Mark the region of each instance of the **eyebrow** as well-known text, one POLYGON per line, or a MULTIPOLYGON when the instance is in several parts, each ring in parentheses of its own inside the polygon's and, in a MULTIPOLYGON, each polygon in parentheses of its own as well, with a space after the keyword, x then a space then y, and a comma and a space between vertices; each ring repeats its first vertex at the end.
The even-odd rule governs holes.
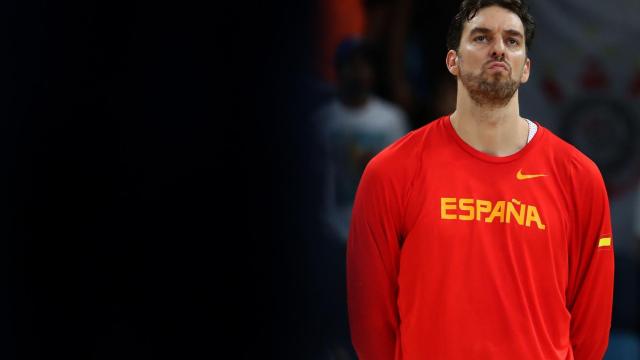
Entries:
POLYGON ((472 29, 469 34, 472 35, 478 33, 488 33, 492 32, 487 28, 481 27, 476 27, 472 29))
MULTIPOLYGON (((469 35, 472 36, 477 33, 484 34, 493 32, 489 29, 484 27, 475 27, 470 31, 469 35)), ((515 36, 520 38, 524 38, 524 37, 521 32, 512 29, 508 29, 504 31, 504 32, 512 36, 515 36)))
POLYGON ((524 36, 519 31, 515 30, 507 29, 509 30, 505 30, 506 33, 512 36, 521 37, 519 38, 524 38, 524 36))

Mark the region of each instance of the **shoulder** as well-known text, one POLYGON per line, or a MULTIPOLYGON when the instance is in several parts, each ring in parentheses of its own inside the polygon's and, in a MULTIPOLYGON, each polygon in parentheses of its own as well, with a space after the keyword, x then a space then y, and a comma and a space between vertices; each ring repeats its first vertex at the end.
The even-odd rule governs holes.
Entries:
POLYGON ((412 178, 412 174, 416 173, 422 165, 421 164, 426 143, 428 143, 428 138, 433 135, 434 128, 438 125, 439 119, 419 128, 409 132, 385 148, 370 160, 365 170, 366 175, 388 180, 392 179, 397 181, 401 180, 406 181, 412 178))
POLYGON ((589 182, 602 183, 602 175, 596 163, 573 145, 562 139, 549 130, 545 128, 546 134, 546 144, 547 150, 553 153, 558 163, 562 165, 570 178, 576 182, 589 182))
POLYGON ((385 113, 392 116, 402 118, 407 117, 403 109, 396 105, 383 99, 376 96, 372 96, 371 101, 370 99, 372 109, 379 112, 385 113))

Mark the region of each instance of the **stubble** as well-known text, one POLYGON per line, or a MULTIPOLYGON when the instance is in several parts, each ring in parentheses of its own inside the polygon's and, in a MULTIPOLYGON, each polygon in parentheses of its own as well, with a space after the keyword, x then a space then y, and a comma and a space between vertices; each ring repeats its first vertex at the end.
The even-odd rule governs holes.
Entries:
POLYGON ((460 77, 462 83, 467 90, 472 100, 480 106, 496 108, 506 106, 514 95, 520 85, 518 81, 511 79, 511 69, 506 77, 499 73, 490 75, 484 70, 481 74, 476 75, 462 71, 460 77))

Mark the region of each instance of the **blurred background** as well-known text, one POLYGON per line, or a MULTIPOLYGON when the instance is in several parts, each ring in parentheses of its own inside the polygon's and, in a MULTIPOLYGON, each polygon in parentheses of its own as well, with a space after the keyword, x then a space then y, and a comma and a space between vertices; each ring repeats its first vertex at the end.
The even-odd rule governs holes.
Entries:
MULTIPOLYGON (((311 77, 309 91, 314 102, 309 118, 316 131, 321 167, 317 177, 324 179, 320 213, 323 235, 316 238, 313 268, 315 294, 311 297, 316 326, 323 339, 318 359, 356 359, 349 338, 345 299, 345 247, 353 199, 360 176, 370 158, 406 132, 423 126, 455 109, 456 82, 445 67, 445 38, 449 23, 458 10, 459 1, 437 2, 417 0, 328 0, 315 3, 311 77)), ((596 162, 603 174, 610 199, 616 254, 615 290, 611 338, 606 359, 640 359, 640 141, 640 49, 631 45, 640 32, 640 2, 629 0, 598 1, 594 0, 531 0, 529 4, 537 23, 536 34, 529 56, 532 60, 532 74, 529 82, 520 88, 521 113, 525 117, 535 120, 578 148, 596 162)))
POLYGON ((242 3, 206 4, 201 2, 25 0, 1 2, 1 66, 0 197, 0 305, 0 359, 243 359, 282 358, 306 346, 290 340, 304 314, 308 314, 292 269, 305 259, 297 231, 300 222, 289 214, 305 195, 291 179, 303 168, 297 154, 297 110, 291 106, 295 68, 286 64, 306 62, 295 51, 306 52, 297 42, 309 35, 306 5, 277 0, 267 5, 242 3))
MULTIPOLYGON (((171 358, 296 359, 354 359, 347 323, 345 280, 345 238, 355 187, 368 160, 397 137, 454 110, 455 83, 444 67, 446 29, 458 2, 350 0, 248 2, 204 4, 142 1, 27 1, 2 2, 2 58, 0 156, 1 205, 2 313, 1 359, 148 359, 171 358)), ((533 76, 521 90, 521 111, 579 147, 600 165, 609 191, 616 248, 616 279, 612 331, 607 359, 639 359, 639 252, 640 217, 638 133, 640 85, 640 52, 635 45, 640 7, 636 0, 557 0, 538 0, 530 3, 539 26, 531 53, 533 76)))

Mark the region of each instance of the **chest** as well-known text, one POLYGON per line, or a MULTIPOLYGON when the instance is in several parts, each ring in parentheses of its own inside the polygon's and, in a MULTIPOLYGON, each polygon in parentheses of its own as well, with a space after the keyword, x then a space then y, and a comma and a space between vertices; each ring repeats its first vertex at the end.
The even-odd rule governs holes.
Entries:
POLYGON ((458 262, 462 264, 479 256, 496 256, 507 253, 525 258, 547 258, 553 261, 565 261, 568 243, 572 232, 571 228, 572 208, 561 180, 553 168, 542 163, 532 164, 519 163, 482 167, 461 163, 451 163, 447 166, 441 165, 423 172, 416 179, 407 203, 404 247, 421 254, 422 258, 431 256, 458 262))

